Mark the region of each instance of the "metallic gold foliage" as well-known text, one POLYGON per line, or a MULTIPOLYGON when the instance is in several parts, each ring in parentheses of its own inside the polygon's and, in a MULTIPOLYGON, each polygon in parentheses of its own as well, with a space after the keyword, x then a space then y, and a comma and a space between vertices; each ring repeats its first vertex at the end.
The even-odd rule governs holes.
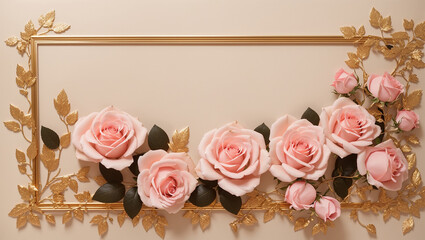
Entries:
POLYGON ((189 144, 189 138, 190 134, 189 131, 189 127, 187 127, 179 131, 175 130, 172 137, 172 141, 169 145, 170 150, 174 152, 188 152, 189 150, 187 147, 188 142, 189 144))
POLYGON ((310 221, 302 217, 298 218, 295 222, 294 227, 294 231, 297 231, 305 228, 309 225, 310 221))
POLYGON ((376 227, 372 224, 368 224, 366 227, 367 231, 371 234, 375 235, 376 233, 376 227))
POLYGON ((57 112, 60 116, 65 116, 69 114, 70 110, 70 105, 67 94, 66 93, 63 89, 54 100, 54 105, 57 112))
POLYGON ((120 227, 122 227, 122 224, 123 226, 125 220, 127 216, 126 212, 124 211, 122 211, 121 214, 117 215, 117 222, 118 222, 120 227))
POLYGON ((408 95, 405 101, 404 108, 408 110, 410 110, 414 108, 419 105, 419 104, 421 100, 422 94, 422 90, 416 90, 414 91, 408 95))
POLYGON ((87 178, 88 171, 89 173, 90 167, 88 166, 86 167, 84 167, 79 170, 77 174, 77 179, 81 182, 88 182, 90 181, 88 177, 87 178))
POLYGON ((45 217, 47 221, 48 222, 53 225, 57 224, 56 223, 55 217, 54 216, 50 214, 46 214, 45 217))
POLYGON ((414 226, 414 221, 412 217, 407 218, 404 222, 403 220, 403 223, 402 229, 403 235, 404 235, 412 230, 414 226))
POLYGON ((27 222, 27 215, 22 215, 18 217, 16 221, 16 228, 20 229, 21 228, 25 226, 27 222))
POLYGON ((62 217, 62 223, 65 224, 69 222, 72 218, 72 212, 70 211, 68 211, 64 213, 62 217))

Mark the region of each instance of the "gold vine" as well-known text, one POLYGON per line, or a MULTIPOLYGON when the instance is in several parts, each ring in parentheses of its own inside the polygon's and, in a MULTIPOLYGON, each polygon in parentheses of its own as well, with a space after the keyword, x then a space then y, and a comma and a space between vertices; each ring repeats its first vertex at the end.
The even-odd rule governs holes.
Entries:
MULTIPOLYGON (((17 218, 16 227, 23 228, 28 222, 34 226, 40 227, 40 216, 44 216, 47 222, 54 225, 56 221, 55 216, 47 212, 56 211, 63 211, 61 222, 65 225, 74 218, 82 222, 89 209, 105 210, 106 214, 92 216, 90 223, 97 226, 99 235, 104 235, 108 230, 108 222, 112 224, 111 214, 116 214, 118 225, 122 226, 128 216, 123 209, 122 203, 110 204, 93 203, 91 193, 87 191, 79 192, 79 184, 90 181, 88 177, 89 167, 83 167, 77 173, 62 175, 59 166, 62 151, 70 145, 70 126, 74 125, 78 119, 78 111, 72 111, 66 92, 62 90, 53 101, 60 120, 64 125, 66 131, 60 138, 60 145, 58 149, 52 150, 43 145, 40 154, 35 139, 38 130, 33 114, 33 95, 30 91, 38 79, 31 70, 31 38, 52 32, 63 33, 71 27, 64 23, 55 24, 55 10, 39 17, 37 29, 31 20, 25 26, 24 31, 20 33, 20 38, 10 37, 5 42, 7 46, 16 47, 20 55, 28 57, 28 70, 18 64, 16 70, 16 82, 20 93, 28 102, 28 110, 24 111, 14 105, 10 104, 10 113, 14 120, 4 122, 7 129, 22 135, 29 145, 25 151, 15 149, 19 172, 27 176, 30 181, 26 186, 18 185, 18 192, 24 202, 18 204, 10 211, 9 216, 17 218), (36 179, 38 158, 48 172, 43 185, 36 179), (74 192, 74 196, 78 203, 65 203, 64 192, 68 189, 74 192), (27 135, 31 131, 31 140, 27 135), (49 196, 42 197, 49 191, 49 196)), ((357 51, 348 54, 347 66, 362 73, 363 81, 360 95, 356 95, 354 100, 362 105, 370 94, 366 88, 366 82, 369 76, 365 62, 371 51, 382 55, 388 60, 396 62, 391 75, 403 79, 406 83, 404 95, 397 101, 389 104, 374 102, 367 109, 379 121, 387 125, 392 120, 390 111, 404 109, 410 110, 420 105, 422 90, 409 91, 412 84, 419 81, 414 69, 424 68, 425 64, 422 60, 425 37, 425 21, 415 26, 413 20, 404 20, 405 31, 392 33, 390 38, 383 36, 392 31, 391 17, 383 17, 377 10, 372 9, 369 21, 372 27, 379 29, 380 36, 367 35, 363 25, 358 29, 352 26, 340 28, 346 39, 356 39, 357 51)), ((409 164, 410 176, 409 183, 393 195, 380 188, 379 197, 375 200, 369 199, 368 193, 374 189, 370 186, 355 180, 346 198, 340 200, 342 208, 351 210, 350 217, 372 234, 377 234, 374 224, 363 224, 359 218, 359 212, 381 213, 385 222, 392 218, 399 220, 402 214, 409 216, 403 222, 402 230, 404 234, 412 230, 414 225, 414 217, 419 218, 421 209, 425 208, 425 189, 422 185, 421 175, 416 166, 416 156, 412 149, 412 145, 419 145, 419 138, 412 134, 398 134, 388 126, 385 130, 385 138, 390 138, 405 154, 409 164)), ((243 225, 249 226, 259 223, 253 211, 264 210, 263 223, 270 221, 278 214, 287 217, 294 225, 294 230, 297 231, 311 226, 312 235, 322 232, 326 233, 328 227, 334 226, 331 221, 324 222, 313 213, 300 213, 289 208, 289 204, 282 201, 284 191, 280 189, 283 185, 278 184, 273 192, 262 192, 258 190, 250 193, 240 212, 230 224, 230 228, 235 232, 243 225)), ((146 231, 153 228, 160 238, 165 238, 165 228, 168 224, 167 220, 154 209, 143 206, 139 214, 131 220, 134 227, 141 221, 146 231)), ((184 217, 189 219, 193 225, 199 225, 203 232, 210 224, 210 216, 213 210, 224 210, 220 203, 213 202, 210 206, 200 208, 186 202, 184 217)), ((175 152, 188 152, 189 128, 174 132, 169 148, 175 152)), ((326 186, 335 194, 330 184, 333 178, 323 179, 316 184, 326 186)), ((100 185, 106 182, 101 175, 93 179, 100 185)))

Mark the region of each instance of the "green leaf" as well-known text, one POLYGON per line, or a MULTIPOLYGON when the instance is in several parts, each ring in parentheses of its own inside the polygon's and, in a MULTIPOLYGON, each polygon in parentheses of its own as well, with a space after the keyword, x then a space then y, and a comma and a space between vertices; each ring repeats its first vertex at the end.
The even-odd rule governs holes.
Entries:
POLYGON ((155 150, 162 149, 166 151, 168 150, 169 146, 168 147, 169 139, 169 138, 165 131, 156 125, 154 125, 150 131, 148 137, 148 144, 151 150, 155 150))
POLYGON ((270 137, 270 128, 264 123, 262 123, 262 124, 258 126, 253 130, 263 135, 265 142, 266 145, 268 145, 270 141, 269 139, 270 137))
POLYGON ((204 207, 210 205, 216 198, 216 192, 215 190, 211 188, 201 184, 202 185, 198 185, 192 193, 189 199, 190 202, 196 206, 200 207, 204 207))
POLYGON ((106 181, 110 183, 121 183, 123 180, 123 176, 120 171, 116 170, 112 168, 106 168, 103 164, 99 163, 99 168, 100 172, 106 181))
POLYGON ((305 119, 311 122, 312 124, 317 126, 318 125, 320 121, 320 117, 319 116, 314 110, 309 107, 302 115, 301 119, 305 119))
POLYGON ((140 172, 139 173, 138 165, 138 161, 139 157, 143 156, 145 154, 143 153, 141 154, 133 155, 133 162, 129 167, 130 171, 136 176, 138 176, 140 172))
POLYGON ((226 209, 229 212, 236 215, 238 214, 240 210, 242 205, 242 201, 241 197, 237 196, 234 195, 226 191, 219 187, 218 190, 220 201, 220 202, 225 210, 226 209))
POLYGON ((136 215, 137 216, 140 211, 142 206, 142 202, 138 194, 138 188, 136 187, 131 187, 126 193, 124 197, 123 202, 124 209, 129 217, 133 219, 136 215))
POLYGON ((335 178, 333 182, 333 185, 334 189, 337 194, 337 195, 343 199, 348 195, 348 189, 351 187, 352 183, 352 179, 350 178, 335 178))
POLYGON ((341 160, 342 176, 353 176, 353 175, 357 170, 357 154, 352 154, 347 156, 341 160))
POLYGON ((203 183, 205 185, 211 188, 216 187, 218 185, 218 181, 216 180, 212 181, 206 180, 199 178, 199 181, 203 183))
POLYGON ((123 198, 125 194, 125 187, 123 184, 119 183, 107 183, 103 185, 95 192, 95 193, 92 199, 101 202, 106 203, 110 203, 117 202, 123 198))
POLYGON ((57 133, 50 129, 46 127, 42 126, 41 129, 41 137, 43 142, 46 146, 48 148, 53 150, 58 148, 60 144, 60 139, 57 133))

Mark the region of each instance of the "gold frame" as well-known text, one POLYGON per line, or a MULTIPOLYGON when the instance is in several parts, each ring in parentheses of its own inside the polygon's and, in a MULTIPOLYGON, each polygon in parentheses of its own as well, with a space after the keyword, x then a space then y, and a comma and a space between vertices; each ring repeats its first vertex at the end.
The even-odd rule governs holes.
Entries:
MULTIPOLYGON (((55 45, 154 45, 258 45, 350 45, 365 41, 359 37, 347 39, 342 36, 33 36, 31 39, 31 69, 37 79, 39 74, 38 67, 38 46, 55 45)), ((40 151, 39 134, 40 125, 39 121, 38 100, 38 80, 32 87, 32 104, 33 114, 35 121, 35 131, 32 141, 36 143, 37 149, 37 156, 33 161, 35 172, 32 185, 39 186, 40 162, 39 156, 40 151)), ((71 207, 78 207, 82 203, 74 202, 64 202, 64 206, 58 206, 51 203, 39 203, 40 197, 36 192, 36 204, 41 210, 54 211, 62 211, 67 210, 71 207)), ((85 208, 89 210, 123 210, 123 203, 112 203, 108 204, 102 203, 86 203, 85 208)), ((361 208, 363 204, 351 203, 342 203, 342 208, 356 209, 361 208)), ((207 210, 224 210, 220 204, 216 204, 201 208, 207 210)), ((190 210, 199 208, 187 202, 182 210, 190 210)), ((280 205, 282 209, 289 209, 289 204, 282 202, 280 205)), ((263 206, 256 208, 243 208, 253 210, 264 210, 263 206)), ((143 206, 143 209, 150 209, 149 207, 143 206)))

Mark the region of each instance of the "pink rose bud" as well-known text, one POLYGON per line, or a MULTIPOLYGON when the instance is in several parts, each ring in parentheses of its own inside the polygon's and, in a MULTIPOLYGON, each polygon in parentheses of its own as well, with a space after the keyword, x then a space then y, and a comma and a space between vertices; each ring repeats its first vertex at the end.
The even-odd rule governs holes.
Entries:
POLYGON ((369 147, 363 152, 358 155, 357 162, 359 173, 363 175, 367 173, 367 179, 369 184, 392 191, 397 191, 401 189, 403 181, 405 181, 408 177, 408 164, 404 155, 400 149, 395 146, 392 140, 388 140, 373 147, 369 147))
POLYGON ((333 221, 339 217, 341 213, 341 207, 339 201, 334 198, 326 196, 324 196, 314 203, 314 207, 315 211, 319 217, 325 221, 329 220, 333 221))
POLYGON ((385 102, 392 102, 396 100, 400 94, 404 92, 404 86, 392 76, 386 72, 385 71, 384 75, 378 75, 372 74, 368 79, 367 83, 367 87, 374 97, 378 98, 380 101, 385 102))
POLYGON ((285 195, 285 201, 291 204, 291 206, 290 207, 296 210, 308 209, 313 206, 313 203, 316 197, 316 191, 314 187, 310 184, 303 181, 298 181, 287 187, 285 195))
POLYGON ((414 111, 402 110, 403 111, 398 111, 396 118, 396 122, 400 125, 398 125, 399 129, 403 130, 404 131, 410 131, 418 127, 419 123, 419 117, 414 111))
POLYGON ((348 73, 341 68, 342 69, 339 69, 335 75, 335 79, 331 86, 333 86, 338 93, 342 94, 346 94, 352 91, 358 84, 357 80, 354 75, 353 73, 348 73))
POLYGON ((107 168, 112 168, 117 170, 121 170, 133 163, 132 153, 144 143, 147 133, 147 129, 143 127, 142 123, 132 116, 111 106, 99 112, 94 112, 85 117, 81 117, 75 125, 72 135, 72 142, 75 147, 77 160, 89 161, 103 164, 107 168))

